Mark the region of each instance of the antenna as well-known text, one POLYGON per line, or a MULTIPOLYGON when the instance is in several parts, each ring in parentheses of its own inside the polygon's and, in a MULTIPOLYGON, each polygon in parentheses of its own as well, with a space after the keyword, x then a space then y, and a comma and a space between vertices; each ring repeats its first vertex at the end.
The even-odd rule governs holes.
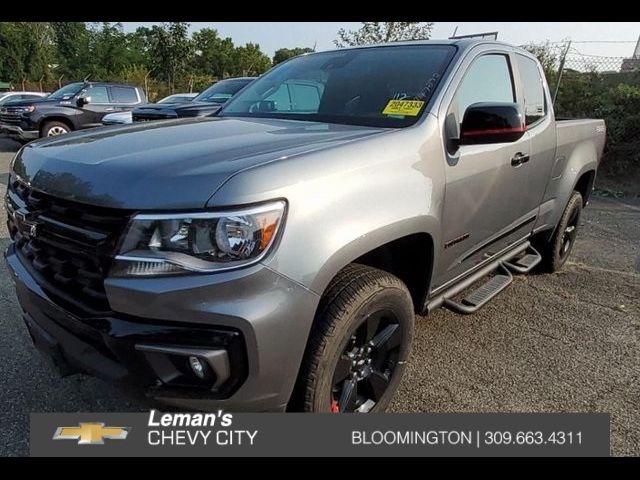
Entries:
POLYGON ((635 48, 633 56, 634 59, 640 59, 640 35, 638 38, 638 41, 635 48))

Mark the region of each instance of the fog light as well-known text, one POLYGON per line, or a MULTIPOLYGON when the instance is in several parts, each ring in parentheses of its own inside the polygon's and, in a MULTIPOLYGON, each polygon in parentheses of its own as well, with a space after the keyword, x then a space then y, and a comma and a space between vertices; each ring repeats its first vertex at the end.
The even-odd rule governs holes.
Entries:
POLYGON ((205 375, 205 368, 202 362, 198 357, 194 356, 190 356, 189 358, 189 362, 192 369, 194 373, 198 378, 203 379, 204 379, 205 375))

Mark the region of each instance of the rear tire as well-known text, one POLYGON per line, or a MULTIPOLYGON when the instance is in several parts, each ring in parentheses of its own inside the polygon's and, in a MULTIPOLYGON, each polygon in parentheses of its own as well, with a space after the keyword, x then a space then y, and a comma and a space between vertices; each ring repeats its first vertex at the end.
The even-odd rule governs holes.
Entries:
POLYGON ((583 206, 583 200, 580 192, 574 191, 571 196, 563 214, 553 235, 549 241, 542 245, 542 268, 548 272, 554 272, 559 270, 566 262, 572 250, 577 235, 581 213, 583 206))
POLYGON ((64 123, 56 121, 49 121, 44 124, 41 130, 41 137, 49 137, 56 136, 64 134, 71 132, 70 127, 64 123))
POLYGON ((408 357, 413 336, 414 320, 413 304, 409 291, 403 282, 389 273, 363 265, 351 264, 346 267, 332 280, 321 300, 305 355, 298 383, 292 404, 298 409, 309 412, 377 412, 384 411, 398 387, 408 357))

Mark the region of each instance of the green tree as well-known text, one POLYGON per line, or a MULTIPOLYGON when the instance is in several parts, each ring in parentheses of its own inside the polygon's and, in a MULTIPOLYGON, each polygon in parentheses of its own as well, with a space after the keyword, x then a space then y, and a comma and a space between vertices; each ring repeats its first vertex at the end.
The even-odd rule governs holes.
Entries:
POLYGON ((133 63, 127 45, 127 37, 123 30, 122 23, 116 23, 102 22, 104 23, 92 25, 89 31, 89 46, 92 53, 93 65, 91 69, 92 78, 96 80, 109 80, 114 78, 124 67, 133 63))
POLYGON ((271 59, 260 50, 260 45, 253 43, 247 43, 245 46, 237 47, 234 53, 234 74, 244 76, 260 75, 270 68, 271 64, 271 59))
POLYGON ((341 28, 338 32, 338 38, 334 42, 337 47, 342 47, 410 40, 422 40, 430 38, 433 22, 362 22, 360 29, 353 31, 347 31, 341 28))
POLYGON ((51 76, 51 69, 54 64, 55 60, 54 56, 55 52, 53 41, 53 32, 49 23, 45 22, 24 22, 23 27, 26 34, 25 39, 25 71, 26 77, 32 81, 48 81, 51 76))
POLYGON ((146 27, 138 27, 135 31, 126 34, 126 46, 128 53, 128 57, 130 64, 137 65, 143 65, 148 66, 151 64, 150 55, 150 41, 151 29, 146 27))
POLYGON ((151 69, 155 75, 168 82, 171 94, 174 92, 176 83, 182 80, 193 55, 193 43, 188 35, 188 30, 189 24, 185 22, 174 22, 170 23, 164 23, 160 26, 154 25, 149 33, 149 57, 151 60, 151 69))
POLYGON ((276 65, 296 56, 315 51, 311 48, 305 47, 297 47, 292 49, 287 48, 283 48, 276 50, 273 59, 273 65, 276 65))
POLYGON ((67 77, 68 81, 81 79, 90 74, 93 69, 93 58, 90 49, 90 39, 91 35, 84 22, 53 22, 52 24, 54 41, 56 50, 56 62, 58 66, 55 71, 56 75, 63 75, 67 77))
POLYGON ((193 41, 195 54, 193 64, 194 68, 199 75, 210 75, 219 78, 224 78, 232 67, 234 59, 234 45, 232 39, 228 37, 224 38, 219 37, 217 30, 208 28, 204 28, 193 33, 193 41))

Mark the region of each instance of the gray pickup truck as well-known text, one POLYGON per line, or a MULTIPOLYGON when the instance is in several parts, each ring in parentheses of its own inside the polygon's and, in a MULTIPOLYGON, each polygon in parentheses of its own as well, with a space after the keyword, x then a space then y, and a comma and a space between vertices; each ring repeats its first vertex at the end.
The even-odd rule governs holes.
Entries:
POLYGON ((65 374, 83 372, 142 388, 153 398, 185 408, 263 411, 367 412, 384 410, 399 384, 411 347, 415 315, 443 307, 463 315, 475 312, 506 287, 515 276, 539 268, 555 271, 566 261, 576 237, 581 210, 589 198, 606 137, 603 120, 556 120, 542 69, 534 57, 521 49, 497 42, 460 40, 398 43, 309 54, 289 60, 266 73, 232 99, 215 117, 105 128, 32 142, 20 150, 12 164, 6 203, 11 244, 5 253, 29 332, 36 346, 65 374))

